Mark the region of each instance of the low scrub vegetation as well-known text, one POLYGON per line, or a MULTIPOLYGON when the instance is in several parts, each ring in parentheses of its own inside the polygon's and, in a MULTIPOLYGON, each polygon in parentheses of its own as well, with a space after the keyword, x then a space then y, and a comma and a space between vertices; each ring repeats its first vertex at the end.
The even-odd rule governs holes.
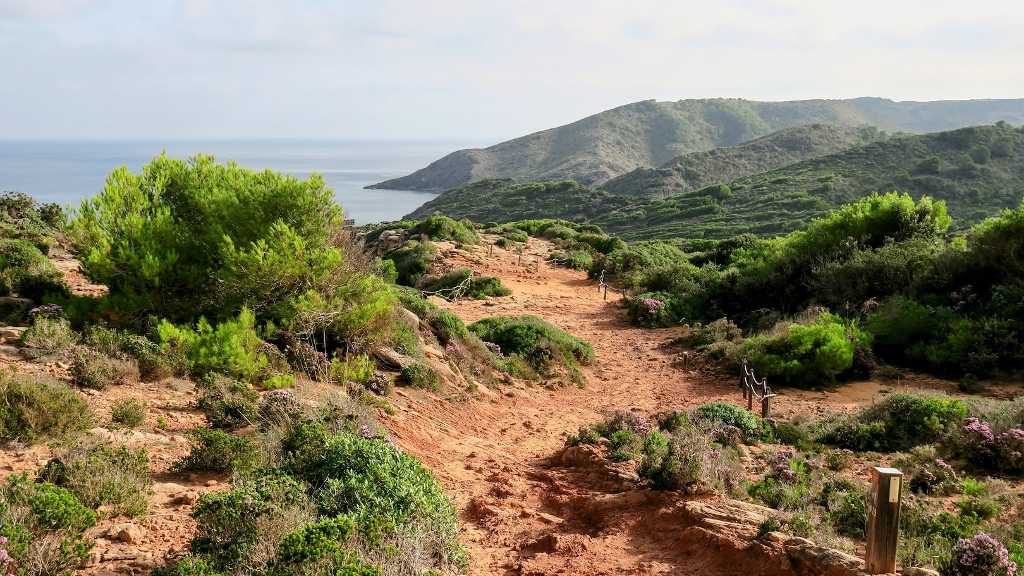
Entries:
POLYGON ((470 269, 460 268, 438 277, 425 277, 419 284, 422 293, 436 295, 449 300, 453 300, 464 297, 476 299, 483 299, 487 297, 506 296, 511 294, 511 290, 504 286, 498 278, 474 274, 470 269))
POLYGON ((61 450, 39 471, 39 479, 69 490, 83 504, 94 509, 102 507, 113 515, 141 516, 146 513, 148 506, 148 491, 151 483, 148 467, 148 456, 144 449, 135 450, 122 446, 116 446, 109 443, 86 439, 61 450))
POLYGON ((94 424, 94 417, 86 402, 78 394, 63 383, 38 377, 16 375, 0 372, 0 441, 18 440, 29 443, 50 438, 59 438, 89 429, 94 424))
POLYGON ((528 377, 530 370, 543 377, 553 376, 559 369, 567 370, 571 379, 577 383, 582 383, 582 377, 579 366, 591 363, 595 357, 591 345, 534 316, 520 316, 518 317, 498 317, 486 318, 471 324, 468 328, 482 340, 497 345, 503 355, 513 360, 512 369, 528 377), (518 367, 527 368, 525 374, 518 367))

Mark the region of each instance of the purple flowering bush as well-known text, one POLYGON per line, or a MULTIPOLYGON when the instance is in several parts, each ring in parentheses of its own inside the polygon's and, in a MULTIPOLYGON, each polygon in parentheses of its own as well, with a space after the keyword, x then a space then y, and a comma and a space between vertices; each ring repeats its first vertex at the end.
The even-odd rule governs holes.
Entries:
POLYGON ((16 572, 14 561, 7 549, 8 538, 0 536, 0 576, 13 576, 16 572))
POLYGON ((658 327, 669 326, 675 323, 676 318, 671 309, 672 296, 662 293, 652 292, 643 294, 627 300, 627 306, 630 317, 634 322, 647 327, 658 327))
POLYGON ((1017 564, 1010 560, 1008 550, 1004 545, 987 533, 980 533, 973 537, 959 540, 954 546, 950 557, 941 570, 942 576, 1015 576, 1017 572, 1017 564))
POLYGON ((998 433, 989 422, 976 417, 969 417, 963 422, 957 435, 949 441, 951 452, 965 460, 975 468, 1013 475, 1024 475, 1024 429, 1017 427, 1010 427, 998 433))

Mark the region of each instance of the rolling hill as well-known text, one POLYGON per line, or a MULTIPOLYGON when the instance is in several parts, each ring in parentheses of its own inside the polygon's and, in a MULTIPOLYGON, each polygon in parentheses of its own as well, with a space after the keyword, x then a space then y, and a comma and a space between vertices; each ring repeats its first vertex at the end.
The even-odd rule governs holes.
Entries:
POLYGON ((872 127, 849 127, 814 124, 784 129, 766 136, 735 146, 682 155, 657 168, 639 168, 606 182, 601 188, 611 193, 633 197, 655 198, 671 196, 720 182, 725 182, 806 160, 827 155, 883 139, 887 135, 872 127))
POLYGON ((747 232, 768 236, 791 231, 833 208, 873 192, 906 191, 916 198, 925 195, 946 201, 958 225, 967 226, 1006 208, 1017 207, 1024 197, 1024 130, 1004 123, 930 134, 898 136, 733 180, 658 199, 633 198, 587 187, 572 181, 519 183, 508 180, 489 180, 447 191, 408 216, 417 219, 436 212, 481 221, 505 221, 529 218, 558 218, 595 223, 628 239, 672 238, 724 238, 747 232))
POLYGON ((762 102, 737 99, 682 100, 673 102, 643 101, 619 107, 587 117, 567 125, 542 131, 480 149, 467 149, 454 152, 409 175, 375 184, 370 188, 441 191, 483 179, 508 178, 521 181, 572 179, 587 185, 598 185, 637 168, 660 166, 680 155, 737 145, 785 128, 817 123, 841 126, 874 126, 885 131, 922 133, 1004 121, 1016 124, 1024 124, 1024 99, 921 102, 898 102, 877 98, 860 98, 848 100, 814 100, 779 102, 762 102))

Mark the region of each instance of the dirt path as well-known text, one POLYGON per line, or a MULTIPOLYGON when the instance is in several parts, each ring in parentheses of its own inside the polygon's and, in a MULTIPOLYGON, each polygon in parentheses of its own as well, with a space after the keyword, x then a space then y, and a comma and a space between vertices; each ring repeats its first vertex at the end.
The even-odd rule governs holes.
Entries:
MULTIPOLYGON (((605 490, 587 488, 586 479, 574 478, 572 470, 549 464, 548 459, 563 446, 566 436, 600 419, 603 412, 619 409, 651 414, 723 398, 737 399, 732 381, 684 370, 677 355, 659 346, 676 333, 674 329, 650 330, 628 325, 613 293, 606 300, 584 273, 537 264, 552 246, 532 239, 519 264, 519 255, 495 248, 489 257, 486 246, 447 254, 449 263, 501 278, 514 295, 485 301, 462 301, 446 305, 468 323, 486 316, 534 314, 593 344, 597 362, 585 370, 586 388, 547 389, 541 386, 514 387, 476 399, 448 401, 435 397, 420 397, 399 393, 399 413, 387 423, 399 444, 418 456, 437 473, 463 513, 464 541, 473 556, 470 574, 709 574, 707 566, 692 565, 670 540, 682 527, 658 524, 669 504, 660 501, 630 502, 616 514, 594 514, 595 501, 611 502, 605 490)), ((787 410, 823 411, 820 392, 791 396, 787 410)), ((855 404, 878 394, 877 384, 851 391, 856 398, 832 398, 830 404, 855 404)))

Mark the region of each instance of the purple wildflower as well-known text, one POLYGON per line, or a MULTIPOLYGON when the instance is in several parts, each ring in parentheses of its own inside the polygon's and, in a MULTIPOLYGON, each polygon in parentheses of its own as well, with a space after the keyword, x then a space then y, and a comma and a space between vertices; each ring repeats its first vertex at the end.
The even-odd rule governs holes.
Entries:
POLYGON ((945 572, 951 576, 1016 576, 1017 570, 1017 564, 1010 560, 1007 549, 997 540, 987 533, 980 533, 972 538, 959 540, 953 549, 950 562, 945 572))

